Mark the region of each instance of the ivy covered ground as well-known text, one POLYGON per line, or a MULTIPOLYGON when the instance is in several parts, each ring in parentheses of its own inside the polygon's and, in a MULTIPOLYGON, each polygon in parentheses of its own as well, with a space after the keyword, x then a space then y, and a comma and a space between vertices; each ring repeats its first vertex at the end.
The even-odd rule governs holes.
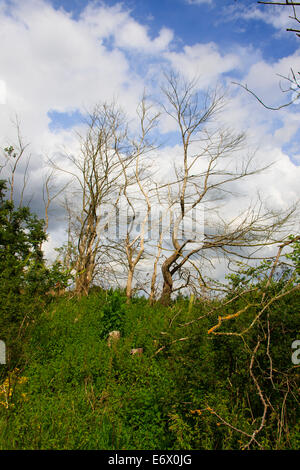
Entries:
MULTIPOLYGON (((78 299, 69 295, 51 300, 35 319, 19 347, 19 357, 1 370, 0 401, 0 449, 120 449, 299 449, 299 366, 293 364, 291 344, 299 334, 299 291, 293 292, 272 303, 246 333, 239 335, 249 327, 259 312, 261 293, 256 291, 232 300, 214 301, 179 299, 169 307, 151 306, 145 298, 133 299, 129 306, 124 295, 121 291, 103 291, 95 288, 88 296, 78 299), (109 347, 107 342, 108 332, 119 330, 122 336, 109 347), (242 310, 241 314, 223 321, 220 326, 209 332, 220 323, 219 317, 230 317, 242 310), (131 348, 143 348, 143 354, 130 354, 131 348), (222 331, 230 334, 220 335, 222 331)), ((273 285, 272 297, 280 287, 273 285)))

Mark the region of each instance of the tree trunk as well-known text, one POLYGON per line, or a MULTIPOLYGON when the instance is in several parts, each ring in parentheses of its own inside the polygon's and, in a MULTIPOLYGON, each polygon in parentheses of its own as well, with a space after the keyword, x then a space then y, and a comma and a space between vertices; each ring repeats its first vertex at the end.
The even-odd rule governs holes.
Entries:
POLYGON ((164 305, 166 306, 170 305, 171 300, 171 296, 173 288, 173 281, 172 276, 169 270, 169 266, 164 263, 162 267, 162 272, 164 280, 163 286, 163 290, 160 298, 160 302, 164 305))
POLYGON ((88 295, 89 290, 93 277, 94 270, 95 266, 94 262, 90 262, 86 260, 84 260, 86 261, 79 264, 80 268, 78 269, 77 267, 77 272, 79 273, 76 278, 75 291, 77 295, 88 295))
POLYGON ((79 274, 76 279, 75 291, 77 295, 88 295, 89 287, 89 286, 86 274, 84 271, 83 273, 79 274))
POLYGON ((129 270, 128 273, 126 289, 127 303, 129 303, 132 295, 132 286, 133 274, 133 270, 129 270))
POLYGON ((78 295, 88 295, 90 285, 92 281, 95 268, 96 249, 94 244, 97 234, 96 235, 97 220, 93 219, 88 221, 86 228, 84 226, 85 232, 80 240, 78 250, 78 257, 76 269, 77 276, 76 281, 76 285, 75 290, 78 295))
POLYGON ((160 301, 162 304, 167 306, 170 305, 171 299, 171 295, 173 291, 173 278, 172 276, 176 270, 176 268, 172 270, 171 274, 170 270, 172 266, 177 260, 180 256, 180 250, 176 250, 170 257, 166 259, 161 268, 164 281, 163 286, 163 290, 160 299, 160 301))

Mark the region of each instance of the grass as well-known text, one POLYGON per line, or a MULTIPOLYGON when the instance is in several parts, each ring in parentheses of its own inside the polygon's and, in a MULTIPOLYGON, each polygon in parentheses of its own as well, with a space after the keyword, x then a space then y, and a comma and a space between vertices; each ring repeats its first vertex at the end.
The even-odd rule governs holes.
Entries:
MULTIPOLYGON (((251 436, 262 414, 261 402, 249 373, 249 354, 239 339, 207 335, 207 331, 216 323, 217 315, 212 314, 187 326, 181 325, 208 313, 212 305, 197 300, 192 307, 187 299, 178 300, 170 307, 150 306, 144 298, 134 299, 129 306, 122 292, 107 292, 99 291, 81 299, 64 297, 53 301, 39 317, 25 345, 22 360, 18 368, 9 373, 11 389, 6 405, 0 404, 0 449, 101 449, 106 450, 157 449, 240 449, 249 441, 248 436, 233 429, 239 429, 251 436), (118 329, 121 333, 121 339, 109 348, 107 342, 108 332, 118 329), (130 354, 131 348, 144 348, 141 356, 130 354)), ((285 403, 289 429, 288 437, 282 430, 281 441, 276 440, 276 415, 282 406, 283 388, 278 382, 276 391, 266 390, 274 395, 274 416, 268 414, 268 421, 261 433, 261 441, 264 448, 295 448, 299 443, 298 411, 291 395, 287 396, 285 403)), ((283 371, 290 367, 290 357, 282 358, 279 351, 274 351, 274 368, 279 361, 283 371)), ((0 402, 8 395, 3 376, 0 392, 0 402)), ((260 360, 265 361, 265 352, 260 360)))

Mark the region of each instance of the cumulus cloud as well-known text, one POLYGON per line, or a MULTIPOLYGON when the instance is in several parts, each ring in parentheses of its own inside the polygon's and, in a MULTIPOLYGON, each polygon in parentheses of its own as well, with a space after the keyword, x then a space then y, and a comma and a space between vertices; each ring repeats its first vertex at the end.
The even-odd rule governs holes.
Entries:
POLYGON ((102 38, 112 38, 113 42, 116 47, 139 51, 148 54, 154 54, 167 49, 173 38, 173 31, 165 27, 160 30, 159 34, 156 38, 152 39, 149 34, 148 28, 144 25, 140 24, 130 16, 129 12, 122 9, 122 5, 118 4, 112 7, 98 6, 91 4, 82 12, 81 21, 94 31, 97 37, 102 38))
POLYGON ((16 110, 24 116, 25 125, 29 128, 29 122, 34 123, 30 131, 36 130, 36 123, 39 123, 40 130, 47 128, 49 122, 48 111, 55 110, 63 112, 90 106, 96 101, 109 100, 118 94, 129 109, 135 106, 136 101, 144 86, 142 78, 135 75, 131 69, 125 54, 121 49, 135 49, 143 52, 155 54, 165 50, 172 39, 172 32, 166 28, 162 29, 156 38, 151 39, 146 28, 131 18, 129 13, 120 7, 88 6, 82 13, 79 20, 75 20, 70 14, 62 10, 55 10, 50 4, 40 0, 29 0, 25 2, 17 1, 7 5, 7 9, 0 10, 0 41, 7 46, 0 50, 2 90, 6 86, 6 99, 8 107, 16 110), (114 46, 107 48, 104 44, 105 39, 109 39, 113 35, 114 46))
POLYGON ((210 43, 202 44, 199 43, 192 46, 184 46, 182 52, 169 52, 165 53, 165 57, 169 60, 172 66, 175 70, 184 74, 189 80, 199 76, 199 86, 206 87, 213 83, 225 73, 231 71, 240 67, 239 58, 237 54, 230 53, 226 54, 221 53, 218 46, 215 43, 211 42, 210 43))
POLYGON ((30 134, 35 134, 39 131, 46 130, 49 120, 47 114, 50 109, 65 111, 78 108, 82 109, 84 105, 89 105, 96 100, 100 100, 112 94, 129 80, 129 66, 124 56, 119 50, 107 51, 100 41, 96 42, 89 32, 87 25, 74 21, 67 12, 54 10, 50 5, 41 1, 15 2, 8 15, 2 14, 0 18, 0 41, 8 47, 2 47, 0 53, 2 80, 6 82, 8 108, 16 110, 23 117, 24 125, 30 134))

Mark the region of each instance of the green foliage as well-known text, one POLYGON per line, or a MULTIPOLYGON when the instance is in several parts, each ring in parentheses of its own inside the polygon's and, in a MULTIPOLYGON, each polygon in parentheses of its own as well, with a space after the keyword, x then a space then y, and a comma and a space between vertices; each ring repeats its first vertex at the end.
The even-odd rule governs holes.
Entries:
POLYGON ((299 283, 300 279, 300 243, 299 238, 297 241, 294 236, 290 236, 289 239, 294 241, 291 245, 293 249, 291 253, 287 254, 286 257, 289 260, 291 260, 294 266, 297 277, 296 276, 295 282, 299 283))
POLYGON ((106 301, 103 307, 103 317, 102 322, 104 331, 106 335, 111 331, 118 330, 122 330, 122 326, 124 321, 125 307, 124 303, 126 298, 125 294, 119 291, 109 291, 106 297, 106 301))
POLYGON ((40 287, 40 279, 44 269, 42 252, 39 245, 47 238, 43 231, 43 221, 38 220, 36 216, 32 215, 27 207, 15 208, 13 202, 5 199, 6 186, 4 181, 0 181, 0 323, 1 339, 6 341, 10 358, 12 354, 13 361, 17 359, 22 342, 17 340, 21 335, 21 328, 26 326, 34 311, 32 303, 32 296, 39 293, 40 287))
MULTIPOLYGON (((125 448, 129 449, 154 447, 162 448, 170 443, 167 432, 168 410, 172 400, 172 394, 169 388, 172 383, 168 373, 162 371, 159 363, 152 361, 150 353, 141 357, 130 356, 130 351, 138 340, 143 345, 148 333, 139 328, 135 332, 132 326, 129 333, 129 320, 123 321, 123 331, 127 330, 128 337, 122 336, 117 348, 108 348, 106 333, 108 324, 104 321, 110 310, 113 314, 119 310, 121 299, 120 293, 112 292, 101 295, 94 294, 80 299, 61 299, 52 303, 48 311, 42 314, 32 333, 30 342, 27 346, 28 367, 23 371, 28 379, 25 390, 26 400, 17 404, 13 395, 10 403, 16 405, 0 410, 0 419, 9 416, 3 435, 0 439, 0 448, 71 448, 94 449, 125 448), (26 432, 29 428, 33 429, 30 433, 26 432)), ((126 307, 124 298, 123 307, 130 317, 131 308, 137 321, 141 313, 136 307, 126 307)))
POLYGON ((20 359, 25 333, 40 313, 45 303, 45 293, 59 281, 65 286, 70 276, 61 270, 59 264, 54 264, 51 268, 46 267, 41 248, 42 244, 47 238, 43 228, 45 222, 31 213, 28 207, 15 208, 14 203, 6 199, 6 183, 1 179, 0 184, 0 329, 1 339, 6 342, 8 353, 8 367, 14 367, 20 359))
MULTIPOLYGON (((230 289, 226 298, 209 301, 195 298, 191 299, 180 297, 169 308, 158 304, 150 306, 146 298, 134 298, 128 305, 124 292, 93 288, 88 296, 55 298, 41 309, 24 344, 22 368, 14 369, 0 380, 0 449, 105 449, 112 450, 159 449, 166 450, 243 449, 250 445, 250 449, 298 449, 300 436, 297 394, 299 386, 299 368, 291 363, 291 343, 299 337, 299 291, 290 289, 296 284, 289 282, 299 260, 299 245, 295 244, 288 258, 291 265, 287 277, 279 276, 267 285, 271 264, 267 261, 255 268, 244 268, 228 281, 230 289), (111 330, 120 330, 121 338, 109 346, 107 340, 111 330), (261 395, 268 404, 265 420, 261 428, 264 407, 261 395), (131 355, 131 348, 143 348, 143 355, 131 355), (9 379, 13 386, 8 388, 9 379)), ((56 274, 61 275, 59 265, 56 274)))

